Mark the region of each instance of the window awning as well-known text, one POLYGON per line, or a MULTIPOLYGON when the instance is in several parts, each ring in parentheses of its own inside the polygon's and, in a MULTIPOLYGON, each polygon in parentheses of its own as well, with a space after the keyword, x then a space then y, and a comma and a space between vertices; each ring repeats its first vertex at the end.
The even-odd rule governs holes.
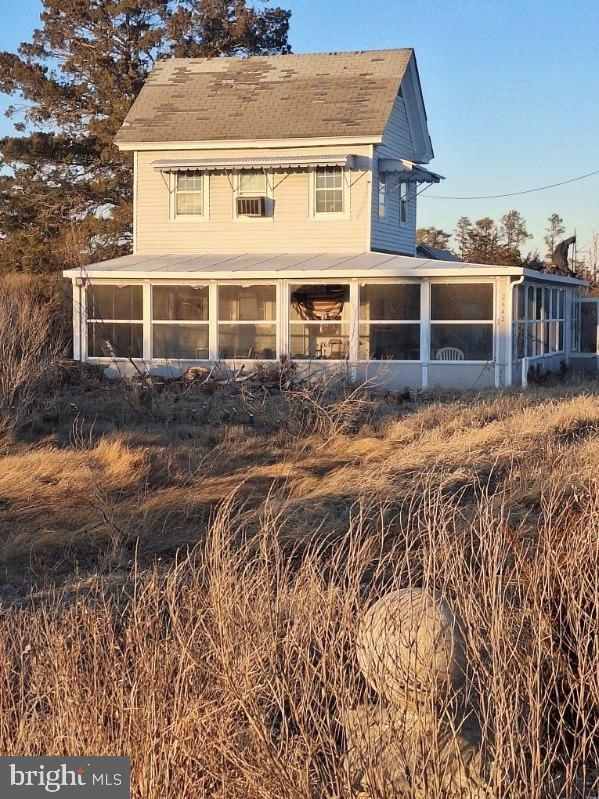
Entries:
POLYGON ((378 163, 379 172, 389 173, 391 172, 397 175, 402 181, 420 183, 439 183, 444 177, 427 169, 421 165, 405 159, 389 159, 380 159, 378 163))
POLYGON ((236 157, 172 159, 153 160, 152 165, 155 170, 164 171, 185 171, 189 170, 210 171, 245 169, 270 169, 274 168, 287 169, 308 168, 324 166, 337 166, 349 168, 353 167, 354 161, 354 156, 345 154, 325 154, 321 155, 248 156, 236 157))

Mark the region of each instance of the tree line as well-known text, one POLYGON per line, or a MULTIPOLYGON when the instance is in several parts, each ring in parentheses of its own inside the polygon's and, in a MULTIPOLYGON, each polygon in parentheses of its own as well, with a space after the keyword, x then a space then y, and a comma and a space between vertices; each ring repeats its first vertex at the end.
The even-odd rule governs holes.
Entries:
POLYGON ((288 36, 291 11, 244 0, 43 0, 41 23, 30 41, 22 43, 16 52, 0 52, 0 90, 15 99, 7 114, 15 121, 16 135, 0 139, 0 264, 3 271, 42 273, 129 253, 132 241, 132 155, 116 150, 112 140, 157 59, 164 57, 195 57, 283 53, 290 52, 288 36))
MULTIPOLYGON (((433 226, 417 229, 417 242, 436 248, 452 252, 459 260, 474 263, 522 266, 540 271, 547 271, 552 269, 552 257, 557 244, 562 241, 566 231, 562 217, 557 212, 548 216, 544 239, 546 250, 544 257, 537 251, 522 255, 522 247, 532 237, 527 228, 527 224, 521 213, 516 210, 511 210, 502 216, 498 222, 489 217, 484 217, 473 222, 464 215, 457 221, 455 228, 451 233, 433 226)), ((575 273, 595 284, 599 275, 599 260, 596 255, 599 244, 599 237, 594 236, 585 258, 574 258, 572 268, 575 273)))

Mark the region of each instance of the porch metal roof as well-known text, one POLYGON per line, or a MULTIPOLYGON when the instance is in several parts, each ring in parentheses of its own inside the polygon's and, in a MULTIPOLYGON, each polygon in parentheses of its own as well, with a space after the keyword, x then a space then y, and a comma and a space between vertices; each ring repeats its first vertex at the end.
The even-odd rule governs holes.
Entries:
POLYGON ((416 277, 521 276, 542 281, 574 285, 587 285, 584 281, 557 275, 545 274, 523 268, 444 261, 368 251, 359 253, 261 253, 225 254, 162 254, 130 255, 63 271, 65 277, 144 279, 282 279, 331 279, 340 280, 354 278, 416 277))
POLYGON ((152 165, 155 170, 166 171, 179 171, 192 169, 202 171, 214 171, 230 169, 296 168, 308 168, 318 166, 339 166, 351 168, 354 162, 354 156, 346 154, 326 154, 324 155, 286 155, 228 157, 165 159, 153 161, 152 165))

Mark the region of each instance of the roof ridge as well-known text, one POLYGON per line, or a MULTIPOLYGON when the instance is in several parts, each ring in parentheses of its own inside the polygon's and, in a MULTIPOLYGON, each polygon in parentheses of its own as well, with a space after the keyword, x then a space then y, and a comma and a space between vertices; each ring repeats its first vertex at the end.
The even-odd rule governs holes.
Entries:
POLYGON ((154 66, 160 64, 178 62, 205 62, 217 60, 222 61, 245 61, 257 59, 276 59, 291 58, 289 59, 315 57, 357 55, 402 53, 400 54, 414 53, 414 47, 406 47, 404 48, 382 48, 361 50, 321 51, 315 51, 296 53, 256 54, 245 56, 223 56, 185 57, 168 57, 158 58, 154 66))

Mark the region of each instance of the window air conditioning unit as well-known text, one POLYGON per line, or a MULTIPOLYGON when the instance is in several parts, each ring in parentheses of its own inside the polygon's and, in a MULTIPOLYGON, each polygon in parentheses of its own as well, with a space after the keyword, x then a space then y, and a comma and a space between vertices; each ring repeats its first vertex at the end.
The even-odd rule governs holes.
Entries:
POLYGON ((237 208, 237 216, 262 217, 266 216, 266 197, 262 196, 250 197, 246 196, 242 196, 236 198, 237 208))

